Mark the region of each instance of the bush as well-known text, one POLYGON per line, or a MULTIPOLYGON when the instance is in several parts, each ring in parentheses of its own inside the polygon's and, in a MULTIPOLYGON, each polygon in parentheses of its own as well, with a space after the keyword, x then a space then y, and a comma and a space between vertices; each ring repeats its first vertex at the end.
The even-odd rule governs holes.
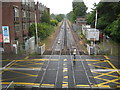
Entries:
MULTIPOLYGON (((54 31, 53 26, 50 25, 46 23, 39 23, 37 24, 38 34, 38 38, 39 36, 41 40, 44 40, 45 39, 54 31)), ((29 35, 32 36, 36 36, 36 33, 35 24, 32 24, 30 27, 29 31, 29 35)))
POLYGON ((50 20, 50 24, 54 26, 57 26, 58 25, 58 21, 56 20, 50 20))

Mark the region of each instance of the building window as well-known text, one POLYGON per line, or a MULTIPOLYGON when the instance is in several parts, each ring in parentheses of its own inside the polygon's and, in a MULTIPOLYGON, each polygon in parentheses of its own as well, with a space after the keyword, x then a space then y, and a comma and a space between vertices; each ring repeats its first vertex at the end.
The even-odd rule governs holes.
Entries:
POLYGON ((22 16, 25 17, 26 17, 26 13, 23 9, 22 11, 22 16))
POLYGON ((26 0, 22 0, 22 4, 26 5, 24 4, 26 4, 26 0))
POLYGON ((18 8, 14 8, 14 17, 19 17, 19 9, 18 8))
POLYGON ((26 24, 24 23, 22 23, 22 29, 25 30, 26 30, 26 24))
POLYGON ((15 7, 14 10, 14 21, 17 23, 19 23, 19 9, 15 7))
POLYGON ((15 31, 19 31, 20 29, 20 28, 19 24, 15 24, 14 27, 15 31))

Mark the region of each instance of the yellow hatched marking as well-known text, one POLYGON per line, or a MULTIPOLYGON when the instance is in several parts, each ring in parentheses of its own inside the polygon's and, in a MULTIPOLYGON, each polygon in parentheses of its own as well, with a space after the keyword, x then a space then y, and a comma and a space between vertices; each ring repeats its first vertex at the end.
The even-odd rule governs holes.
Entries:
POLYGON ((21 72, 10 70, 8 70, 8 71, 21 74, 33 77, 37 77, 39 75, 36 75, 30 74, 21 72))
MULTIPOLYGON (((111 65, 112 68, 118 70, 110 61, 106 61, 111 65)), ((117 72, 120 76, 120 71, 118 71, 117 72)))
POLYGON ((95 65, 91 65, 99 68, 110 69, 114 69, 112 68, 104 67, 95 65))
POLYGON ((104 82, 97 85, 103 85, 108 83, 112 83, 110 82, 115 83, 117 83, 114 81, 120 80, 120 79, 109 80, 101 78, 96 78, 99 79, 100 79, 108 82, 104 82))
POLYGON ((78 87, 89 87, 91 85, 75 85, 78 87))
POLYGON ((29 57, 30 56, 26 56, 25 59, 28 59, 29 57))
MULTIPOLYGON (((14 84, 19 85, 41 85, 38 83, 32 83, 20 82, 14 82, 14 84)), ((12 82, 2 82, 2 84, 8 84, 8 85, 12 82)))
POLYGON ((64 61, 67 61, 67 59, 64 59, 64 61))
MULTIPOLYGON (((107 76, 115 77, 118 78, 118 76, 113 75, 109 75, 109 73, 107 76)), ((103 73, 91 71, 94 73, 100 74, 104 74, 103 73)), ((97 77, 96 75, 95 77, 97 77)))
POLYGON ((107 59, 110 59, 106 56, 103 56, 107 59))
POLYGON ((63 82, 63 84, 68 84, 68 82, 63 82))
POLYGON ((34 67, 30 67, 30 66, 26 64, 27 65, 22 65, 15 63, 17 64, 13 64, 16 66, 20 66, 23 67, 24 66, 25 67, 32 68, 34 67))
POLYGON ((64 76, 64 78, 68 78, 68 76, 64 76))
POLYGON ((58 61, 58 59, 50 59, 50 61, 58 61))
POLYGON ((99 61, 94 63, 88 64, 89 65, 97 64, 102 63, 106 61, 99 61))
POLYGON ((24 76, 22 77, 17 77, 5 79, 1 80, 2 81, 11 80, 20 79, 23 78, 21 79, 26 78, 31 77, 29 76, 24 76))
MULTIPOLYGON (((13 62, 10 66, 6 67, 9 68, 13 66, 17 61, 13 62)), ((6 69, 1 72, 0 73, 1 74, 9 69, 6 69)))
POLYGON ((67 72, 69 70, 63 70, 63 72, 67 72))
POLYGON ((100 87, 106 87, 110 88, 110 86, 108 85, 101 85, 97 84, 93 86, 100 87))
POLYGON ((108 74, 115 72, 116 71, 112 71, 107 73, 102 73, 102 75, 95 76, 94 78, 98 78, 105 75, 108 76, 108 74))
POLYGON ((68 84, 62 84, 62 87, 68 87, 68 84))
POLYGON ((54 86, 54 84, 43 84, 40 86, 54 86))

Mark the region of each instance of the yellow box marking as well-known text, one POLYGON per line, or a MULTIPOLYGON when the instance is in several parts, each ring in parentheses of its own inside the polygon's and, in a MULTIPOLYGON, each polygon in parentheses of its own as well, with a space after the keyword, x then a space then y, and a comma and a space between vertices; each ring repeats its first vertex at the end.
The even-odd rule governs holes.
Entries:
MULTIPOLYGON (((111 65, 112 68, 118 70, 110 61, 106 61, 111 65)), ((120 76, 120 72, 118 71, 117 72, 120 76)))
POLYGON ((62 84, 62 87, 68 87, 68 84, 62 84))
POLYGON ((109 59, 108 56, 103 56, 107 59, 109 59))
POLYGON ((25 59, 28 59, 29 57, 30 56, 26 56, 25 59))
POLYGON ((64 61, 67 61, 67 59, 64 59, 64 61))
POLYGON ((115 83, 117 83, 114 81, 120 80, 120 79, 109 80, 101 78, 96 78, 99 79, 106 81, 107 82, 104 82, 97 85, 103 85, 108 83, 112 83, 110 82, 115 83))
POLYGON ((17 77, 5 79, 0 80, 2 81, 11 80, 20 79, 27 78, 31 76, 24 76, 22 77, 17 77))
MULTIPOLYGON (((10 66, 6 67, 9 68, 13 66, 17 61, 13 62, 10 66)), ((0 73, 1 74, 7 70, 6 68, 5 70, 4 70, 1 72, 0 73)))
POLYGON ((78 87, 89 87, 91 85, 75 85, 78 87))
POLYGON ((68 76, 64 76, 64 78, 68 78, 68 76))
POLYGON ((63 84, 68 84, 68 82, 63 82, 63 84))
POLYGON ((112 71, 107 73, 102 73, 102 74, 94 77, 94 78, 98 78, 105 75, 107 76, 109 74, 114 72, 116 71, 112 71))
POLYGON ((53 84, 43 84, 40 86, 56 86, 53 84))
POLYGON ((17 73, 29 76, 33 77, 37 77, 39 75, 35 75, 26 73, 16 71, 10 70, 8 71, 12 72, 17 73))
POLYGON ((63 70, 63 72, 67 72, 69 70, 63 70))

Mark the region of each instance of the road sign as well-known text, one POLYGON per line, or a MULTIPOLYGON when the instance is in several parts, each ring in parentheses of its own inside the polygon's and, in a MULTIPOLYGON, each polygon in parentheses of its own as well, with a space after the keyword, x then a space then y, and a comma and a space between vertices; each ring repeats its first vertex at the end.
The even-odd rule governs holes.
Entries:
POLYGON ((3 42, 6 43, 10 43, 9 31, 9 27, 7 26, 2 26, 3 39, 3 42))
POLYGON ((0 36, 0 42, 3 42, 2 35, 1 33, 0 36))

